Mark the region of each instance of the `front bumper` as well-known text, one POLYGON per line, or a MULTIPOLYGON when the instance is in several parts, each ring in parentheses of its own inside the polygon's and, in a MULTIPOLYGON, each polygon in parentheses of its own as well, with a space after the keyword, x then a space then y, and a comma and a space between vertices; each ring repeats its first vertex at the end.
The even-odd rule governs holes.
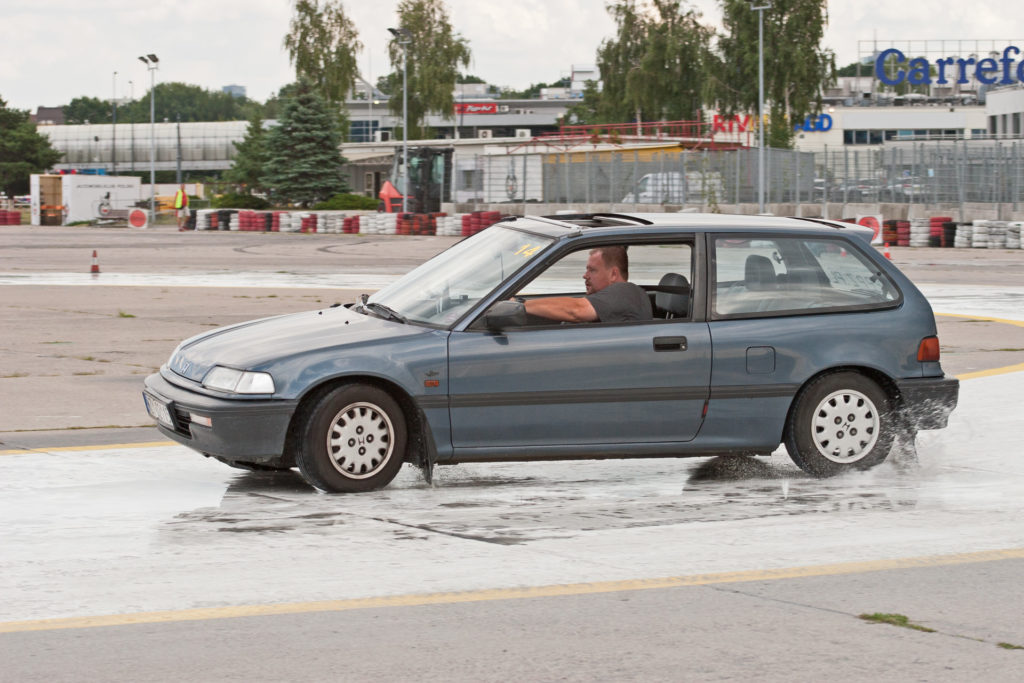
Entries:
POLYGON ((896 382, 900 393, 902 412, 911 427, 922 430, 946 428, 950 414, 957 405, 959 389, 959 379, 943 377, 937 378, 909 379, 896 382))
POLYGON ((282 455, 288 426, 297 405, 297 401, 279 400, 237 400, 217 398, 197 393, 170 383, 158 373, 146 377, 144 393, 166 404, 173 424, 169 426, 157 422, 158 429, 168 437, 199 452, 232 461, 259 463, 270 461, 282 455), (209 427, 193 422, 189 416, 193 413, 211 418, 213 426, 209 427))

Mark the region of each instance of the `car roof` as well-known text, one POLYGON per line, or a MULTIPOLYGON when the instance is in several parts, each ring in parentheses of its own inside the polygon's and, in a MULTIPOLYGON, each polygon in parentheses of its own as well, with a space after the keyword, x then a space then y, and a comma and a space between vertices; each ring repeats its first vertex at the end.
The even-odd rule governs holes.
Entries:
POLYGON ((645 232, 651 229, 679 229, 696 232, 751 232, 808 231, 828 235, 845 232, 870 241, 874 231, 868 227, 846 222, 816 218, 682 212, 678 213, 569 213, 544 216, 527 216, 514 219, 521 222, 517 227, 554 236, 560 236, 607 233, 612 234, 627 234, 635 232, 645 232))

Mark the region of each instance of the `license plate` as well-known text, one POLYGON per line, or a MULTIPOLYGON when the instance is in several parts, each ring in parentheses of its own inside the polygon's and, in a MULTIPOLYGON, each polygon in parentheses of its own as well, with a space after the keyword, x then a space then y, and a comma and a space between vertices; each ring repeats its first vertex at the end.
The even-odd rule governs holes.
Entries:
POLYGON ((147 410, 150 416, 166 427, 173 428, 173 424, 169 410, 166 404, 145 393, 143 395, 147 410))

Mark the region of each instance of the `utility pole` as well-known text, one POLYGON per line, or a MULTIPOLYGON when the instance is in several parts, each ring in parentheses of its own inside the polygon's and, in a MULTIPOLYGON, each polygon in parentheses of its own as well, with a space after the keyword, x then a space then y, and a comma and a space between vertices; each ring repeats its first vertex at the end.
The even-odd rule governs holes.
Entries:
POLYGON ((150 224, 155 225, 156 214, 155 209, 155 93, 155 71, 158 67, 159 59, 154 53, 138 57, 146 66, 150 73, 151 77, 150 108, 151 130, 150 161, 150 224))
POLYGON ((771 4, 757 5, 752 4, 751 9, 758 12, 758 48, 759 94, 759 119, 758 123, 759 137, 758 168, 758 195, 759 213, 765 213, 765 161, 764 154, 765 150, 764 131, 764 80, 763 39, 763 11, 771 8, 771 4))
POLYGON ((112 143, 111 147, 112 161, 112 175, 117 176, 116 146, 116 135, 117 113, 117 104, 116 81, 117 71, 114 71, 112 82, 113 86, 112 91, 112 143))

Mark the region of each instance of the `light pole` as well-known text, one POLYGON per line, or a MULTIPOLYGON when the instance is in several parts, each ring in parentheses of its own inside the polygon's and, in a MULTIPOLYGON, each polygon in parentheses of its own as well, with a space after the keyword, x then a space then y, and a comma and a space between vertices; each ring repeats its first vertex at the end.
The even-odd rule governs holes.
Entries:
POLYGON ((765 213, 765 168, 764 149, 765 145, 764 138, 764 75, 763 52, 763 11, 771 7, 770 3, 763 5, 756 5, 752 3, 751 9, 758 12, 758 50, 759 82, 759 120, 758 124, 759 136, 758 171, 758 195, 759 213, 765 213))
POLYGON ((130 124, 131 144, 131 170, 133 174, 135 170, 135 155, 134 122, 134 85, 132 80, 128 81, 130 88, 130 104, 131 120, 130 124))
POLYGON ((112 80, 112 144, 111 148, 112 154, 112 175, 117 176, 116 148, 117 101, 116 90, 116 81, 117 71, 114 70, 112 80))
POLYGON ((144 63, 149 71, 151 76, 150 107, 151 129, 150 164, 150 220, 155 224, 155 118, 155 71, 158 67, 159 60, 155 54, 148 54, 148 55, 137 58, 144 63))
POLYGON ((402 48, 403 94, 403 186, 400 190, 403 195, 403 210, 408 210, 405 204, 405 199, 409 186, 407 118, 407 46, 411 43, 412 37, 410 31, 404 28, 388 28, 402 48))

